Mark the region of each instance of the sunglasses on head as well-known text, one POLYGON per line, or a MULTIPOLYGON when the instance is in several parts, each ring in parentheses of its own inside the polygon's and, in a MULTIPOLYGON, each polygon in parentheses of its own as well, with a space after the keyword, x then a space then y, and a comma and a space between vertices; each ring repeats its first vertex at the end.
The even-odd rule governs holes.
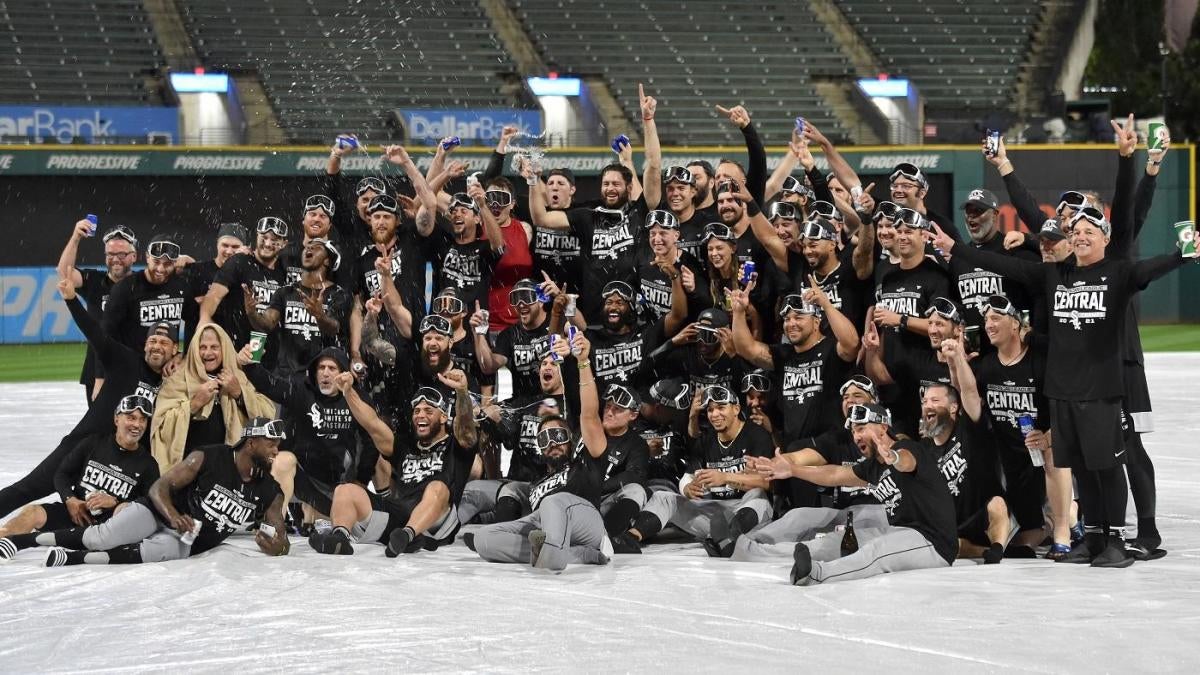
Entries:
POLYGON ((136 249, 138 241, 133 232, 127 227, 123 225, 118 225, 105 233, 102 238, 102 243, 107 243, 114 239, 121 239, 127 241, 136 249))
POLYGON ((1083 220, 1086 220, 1099 228, 1107 235, 1110 230, 1110 224, 1101 212, 1097 209, 1091 206, 1086 206, 1078 211, 1071 219, 1070 224, 1071 231, 1075 229, 1076 224, 1083 220))
POLYGON ((728 388, 718 385, 713 385, 706 388, 702 394, 701 405, 704 407, 714 403, 721 405, 737 403, 738 399, 728 388))
POLYGON ((804 196, 811 196, 811 190, 800 180, 793 176, 786 176, 780 189, 782 193, 797 194, 804 196))
POLYGON ((826 201, 818 200, 809 205, 809 209, 811 214, 819 215, 828 219, 841 219, 841 214, 834 204, 826 201))
POLYGON ((741 383, 741 393, 747 393, 751 391, 768 392, 771 390, 771 380, 761 373, 750 373, 743 376, 741 383))
POLYGON ((851 425, 872 423, 890 425, 891 421, 890 411, 881 414, 864 405, 855 405, 850 408, 845 424, 845 428, 849 429, 851 425))
POLYGON ((495 206, 502 208, 509 206, 513 203, 513 199, 512 195, 505 191, 501 190, 489 190, 485 192, 485 199, 489 206, 495 206))
POLYGON ((901 208, 896 224, 897 228, 904 227, 921 230, 930 230, 930 224, 923 215, 913 209, 907 208, 901 208))
POLYGON ((1020 320, 1020 313, 1018 309, 1006 296, 1000 295, 993 295, 988 297, 981 307, 982 313, 986 315, 987 312, 991 311, 1020 320))
POLYGON ((779 201, 772 204, 769 209, 768 214, 768 219, 773 220, 780 218, 787 220, 797 220, 800 212, 796 205, 786 202, 779 201))
POLYGON ((465 303, 460 298, 450 295, 443 295, 433 299, 433 311, 438 314, 449 314, 453 315, 465 312, 465 303))
POLYGON ((120 400, 116 409, 116 414, 126 414, 137 410, 147 417, 151 417, 154 412, 154 404, 148 398, 138 395, 129 395, 124 397, 120 400))
POLYGON ((157 241, 149 244, 147 251, 147 256, 151 258, 166 258, 173 261, 178 260, 181 254, 181 250, 178 244, 168 241, 157 241))
POLYGON ((453 193, 452 200, 449 209, 451 211, 455 208, 465 208, 477 213, 478 211, 478 207, 472 199, 465 193, 453 193))
POLYGON ((258 425, 253 425, 249 424, 243 429, 242 438, 261 437, 269 439, 280 440, 286 438, 285 427, 283 420, 272 420, 258 425))
POLYGON ((512 289, 509 294, 509 304, 515 306, 540 304, 536 289, 527 287, 512 289))
POLYGON ((711 239, 716 239, 724 241, 734 241, 735 237, 730 227, 722 223, 710 223, 705 226, 701 240, 702 244, 706 243, 711 239))
POLYGON ((304 212, 320 209, 324 210, 328 216, 334 216, 334 204, 332 199, 325 195, 318 194, 308 197, 304 205, 304 212))
POLYGON ((368 213, 373 213, 377 211, 381 211, 393 214, 397 214, 399 210, 398 202, 389 195, 383 194, 379 194, 370 201, 368 208, 368 213))
POLYGON ((821 316, 822 312, 819 306, 804 301, 803 296, 799 294, 788 294, 783 298, 779 315, 784 318, 791 312, 798 312, 804 315, 821 316))
POLYGON ((1060 195, 1060 199, 1055 211, 1060 214, 1065 207, 1069 207, 1075 209, 1081 209, 1090 205, 1090 201, 1087 196, 1080 192, 1076 191, 1066 191, 1060 195))
POLYGON ((446 400, 442 393, 438 390, 430 387, 420 387, 410 402, 411 407, 415 408, 421 403, 426 403, 438 409, 445 414, 448 414, 449 408, 446 400))
POLYGON ((870 395, 873 399, 877 398, 877 391, 874 382, 868 377, 864 375, 854 375, 839 388, 839 395, 843 397, 852 386, 860 389, 870 395))
POLYGON ((882 218, 887 218, 894 221, 898 218, 904 209, 899 205, 889 201, 882 201, 877 204, 874 218, 876 222, 882 218))
POLYGON ((261 218, 257 221, 256 230, 259 234, 272 233, 279 237, 284 238, 288 238, 288 227, 285 221, 279 218, 270 216, 261 218))
POLYGON ((384 194, 387 192, 386 185, 382 179, 374 177, 367 177, 360 180, 356 186, 355 191, 357 196, 361 196, 368 191, 372 191, 378 194, 384 194))
POLYGON ((716 344, 719 340, 717 329, 701 324, 697 324, 697 342, 708 345, 716 344))
POLYGON ((607 388, 604 398, 605 401, 609 401, 621 408, 628 410, 632 410, 638 407, 634 395, 624 386, 613 384, 607 388))
POLYGON ((646 217, 645 224, 646 228, 657 227, 673 230, 679 230, 679 223, 677 218, 673 213, 663 210, 653 210, 648 213, 646 217))
POLYGON ((554 445, 560 445, 570 443, 570 433, 566 428, 558 426, 544 428, 537 432, 535 439, 535 444, 539 451, 544 451, 554 445))
POLYGON ((611 295, 615 294, 628 302, 632 303, 634 296, 634 292, 632 288, 628 283, 618 280, 614 280, 604 286, 601 293, 601 297, 606 299, 611 295))
POLYGON ((837 241, 837 233, 820 222, 814 220, 810 220, 805 223, 804 230, 802 234, 803 238, 816 240, 837 241))
POLYGON ((908 163, 902 163, 897 165, 889 178, 890 182, 895 183, 900 177, 917 183, 919 187, 928 187, 927 178, 919 168, 912 164, 908 163))
POLYGON ((956 324, 962 324, 963 320, 962 316, 957 306, 949 299, 942 297, 935 297, 931 302, 930 306, 925 311, 924 316, 928 318, 936 314, 956 324))
POLYGON ((432 331, 448 336, 452 335, 452 330, 449 320, 444 317, 437 314, 428 314, 422 320, 419 327, 419 332, 423 334, 432 331))
POLYGON ((686 185, 695 186, 695 179, 691 172, 687 167, 679 166, 672 166, 664 170, 663 181, 664 185, 674 182, 678 182, 686 185))

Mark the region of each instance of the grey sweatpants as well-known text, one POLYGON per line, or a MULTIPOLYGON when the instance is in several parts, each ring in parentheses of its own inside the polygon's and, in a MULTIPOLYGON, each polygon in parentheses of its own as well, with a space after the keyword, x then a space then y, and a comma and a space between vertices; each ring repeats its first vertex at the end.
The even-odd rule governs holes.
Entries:
POLYGON ((475 533, 474 546, 481 558, 494 562, 529 563, 531 555, 531 546, 527 537, 532 530, 539 529, 545 532, 546 539, 538 560, 538 567, 554 570, 563 570, 570 563, 607 564, 608 558, 600 552, 601 543, 607 536, 599 511, 589 502, 573 494, 560 492, 544 498, 536 511, 518 520, 485 526, 475 533))
MULTIPOLYGON (((767 525, 737 539, 731 559, 740 561, 777 562, 779 558, 791 558, 796 543, 813 539, 819 534, 831 532, 839 525, 846 525, 847 513, 854 513, 856 535, 859 528, 879 529, 888 525, 885 506, 875 504, 853 506, 842 510, 827 508, 794 508, 767 525)), ((841 537, 834 537, 840 542, 841 537)))
POLYGON ((855 553, 842 558, 840 553, 841 537, 825 537, 803 543, 809 550, 813 560, 811 574, 798 585, 808 585, 865 578, 881 574, 920 569, 946 567, 950 565, 934 548, 924 535, 910 528, 889 526, 882 528, 854 528, 861 548, 855 553))
POLYGON ((678 494, 661 491, 652 494, 643 510, 655 515, 664 527, 670 523, 699 539, 711 538, 719 542, 726 540, 733 534, 731 527, 736 513, 743 508, 751 508, 758 516, 759 525, 768 522, 772 514, 772 507, 767 494, 762 488, 749 490, 738 500, 690 499, 678 494))
POLYGON ((140 502, 131 502, 106 522, 86 528, 82 536, 85 547, 92 551, 104 551, 140 542, 140 552, 143 562, 157 562, 187 558, 190 554, 190 546, 182 543, 177 532, 162 525, 150 509, 140 502))
POLYGON ((626 499, 637 503, 639 510, 645 507, 648 499, 645 487, 637 483, 630 483, 611 493, 602 498, 599 508, 600 514, 605 515, 621 500, 626 499))
POLYGON ((458 511, 460 522, 467 524, 480 513, 484 513, 494 510, 499 499, 505 496, 512 496, 522 503, 528 502, 530 484, 526 482, 503 480, 472 480, 466 484, 458 505, 458 511))

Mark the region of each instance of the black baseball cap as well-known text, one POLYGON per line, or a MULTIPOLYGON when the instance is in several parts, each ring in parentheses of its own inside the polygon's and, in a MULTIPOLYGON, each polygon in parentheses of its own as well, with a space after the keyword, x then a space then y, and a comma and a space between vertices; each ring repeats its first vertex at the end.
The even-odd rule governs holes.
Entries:
POLYGON ((970 205, 979 207, 988 210, 999 210, 999 204, 998 200, 994 193, 985 189, 973 189, 970 193, 960 208, 965 208, 970 205))
POLYGON ((712 328, 721 328, 730 326, 730 318, 727 312, 718 308, 709 308, 700 313, 697 320, 698 323, 705 323, 712 328))
POLYGON ((218 240, 225 237, 231 237, 235 238, 240 242, 244 244, 249 240, 248 234, 245 228, 239 222, 226 222, 219 225, 217 236, 218 240))
POLYGON ((164 336, 170 339, 174 342, 178 342, 179 338, 179 327, 176 323, 167 321, 160 321, 151 325, 147 332, 147 336, 156 335, 164 336))
POLYGON ((1047 219, 1043 224, 1037 236, 1042 239, 1061 240, 1066 238, 1065 234, 1062 230, 1058 219, 1047 219))
POLYGON ((568 168, 558 168, 552 169, 547 173, 546 177, 561 176, 566 179, 570 185, 575 186, 576 182, 574 173, 568 168))
POLYGON ((651 387, 649 393, 652 400, 664 406, 677 410, 684 410, 689 407, 691 400, 691 389, 688 383, 682 379, 673 378, 656 381, 651 387))

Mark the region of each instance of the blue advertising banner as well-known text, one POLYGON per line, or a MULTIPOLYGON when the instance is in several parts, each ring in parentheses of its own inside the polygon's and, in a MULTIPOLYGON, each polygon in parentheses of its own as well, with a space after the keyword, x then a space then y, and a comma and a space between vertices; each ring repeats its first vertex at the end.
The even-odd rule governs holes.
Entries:
POLYGON ((177 108, 153 107, 101 107, 17 106, 0 106, 0 136, 54 138, 63 143, 69 143, 78 138, 88 141, 108 137, 144 137, 152 133, 170 137, 168 143, 174 143, 179 135, 179 116, 177 108))
POLYGON ((395 110, 397 117, 402 120, 409 141, 431 144, 444 137, 457 136, 464 140, 475 140, 493 143, 499 139, 503 127, 509 125, 517 126, 521 132, 532 135, 541 134, 541 111, 529 110, 497 109, 427 109, 395 110))
POLYGON ((0 269, 0 344, 64 342, 81 342, 85 339, 75 324, 57 289, 58 277, 54 267, 6 267, 0 269))

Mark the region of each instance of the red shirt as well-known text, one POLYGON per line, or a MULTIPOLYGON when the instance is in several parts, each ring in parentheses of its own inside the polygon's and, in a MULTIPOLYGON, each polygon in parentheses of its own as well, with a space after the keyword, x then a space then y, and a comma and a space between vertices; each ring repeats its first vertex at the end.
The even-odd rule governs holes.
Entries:
POLYGON ((516 310, 510 305, 508 295, 515 283, 522 279, 532 277, 533 265, 529 242, 521 221, 514 217, 506 224, 502 225, 501 230, 504 242, 504 252, 494 270, 489 293, 490 329, 495 332, 517 323, 518 317, 516 310))

